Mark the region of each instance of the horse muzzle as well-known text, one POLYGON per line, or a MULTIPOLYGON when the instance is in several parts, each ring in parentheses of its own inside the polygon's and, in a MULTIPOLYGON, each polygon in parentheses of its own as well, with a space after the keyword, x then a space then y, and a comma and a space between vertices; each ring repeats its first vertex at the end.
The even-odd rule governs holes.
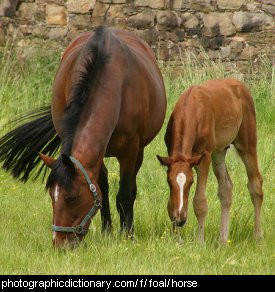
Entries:
POLYGON ((173 222, 175 225, 175 226, 179 227, 183 227, 185 224, 187 220, 187 218, 186 217, 182 218, 182 219, 178 217, 179 218, 174 218, 173 222))

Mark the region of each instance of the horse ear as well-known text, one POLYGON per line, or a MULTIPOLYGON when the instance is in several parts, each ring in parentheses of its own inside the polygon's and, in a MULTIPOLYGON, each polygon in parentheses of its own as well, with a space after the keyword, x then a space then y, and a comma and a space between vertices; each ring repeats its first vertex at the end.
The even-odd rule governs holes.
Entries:
POLYGON ((53 158, 49 156, 43 154, 39 152, 38 154, 43 162, 44 162, 47 167, 52 168, 54 163, 55 163, 56 160, 53 158))
POLYGON ((62 163, 71 174, 74 174, 76 171, 75 167, 73 163, 70 159, 66 154, 61 154, 62 163))
POLYGON ((194 156, 191 158, 187 159, 187 161, 190 165, 192 167, 199 164, 203 158, 206 154, 205 150, 201 155, 195 156, 194 156))
POLYGON ((167 166, 171 165, 171 158, 169 157, 162 157, 158 155, 157 156, 156 154, 157 158, 162 165, 167 166))

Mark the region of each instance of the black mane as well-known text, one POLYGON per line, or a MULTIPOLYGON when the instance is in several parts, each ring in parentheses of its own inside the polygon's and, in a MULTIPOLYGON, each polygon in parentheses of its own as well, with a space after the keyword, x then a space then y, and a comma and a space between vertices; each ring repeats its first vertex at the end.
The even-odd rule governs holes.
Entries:
MULTIPOLYGON (((110 57, 105 48, 105 37, 106 27, 101 26, 96 29, 94 34, 87 42, 81 51, 80 62, 81 68, 83 68, 79 73, 80 78, 72 87, 70 95, 70 102, 66 108, 64 116, 62 119, 62 134, 61 153, 70 156, 75 134, 82 111, 88 99, 92 83, 97 72, 101 69, 103 65, 109 62, 110 57)), ((57 182, 61 186, 68 190, 71 186, 74 173, 69 173, 64 165, 60 156, 54 164, 46 184, 46 188, 49 188, 57 182)))

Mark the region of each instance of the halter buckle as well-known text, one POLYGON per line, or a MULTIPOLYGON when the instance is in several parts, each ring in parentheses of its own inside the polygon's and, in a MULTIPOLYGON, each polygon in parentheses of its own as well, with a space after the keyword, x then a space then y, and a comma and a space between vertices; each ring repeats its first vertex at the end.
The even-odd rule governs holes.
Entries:
POLYGON ((94 203, 94 205, 98 208, 102 208, 102 207, 101 203, 99 199, 96 199, 94 203))
POLYGON ((73 231, 77 234, 86 234, 87 233, 87 229, 86 231, 85 228, 83 226, 79 225, 75 227, 75 231, 73 231))
POLYGON ((89 186, 91 192, 94 193, 96 192, 96 186, 95 185, 91 183, 89 186))

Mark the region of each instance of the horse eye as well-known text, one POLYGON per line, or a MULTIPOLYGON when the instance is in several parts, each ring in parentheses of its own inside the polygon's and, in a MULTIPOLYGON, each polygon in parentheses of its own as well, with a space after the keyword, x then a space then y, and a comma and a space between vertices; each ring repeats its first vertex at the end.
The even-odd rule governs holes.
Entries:
POLYGON ((66 203, 72 204, 70 203, 75 203, 77 199, 77 196, 71 196, 66 198, 65 199, 66 203))

